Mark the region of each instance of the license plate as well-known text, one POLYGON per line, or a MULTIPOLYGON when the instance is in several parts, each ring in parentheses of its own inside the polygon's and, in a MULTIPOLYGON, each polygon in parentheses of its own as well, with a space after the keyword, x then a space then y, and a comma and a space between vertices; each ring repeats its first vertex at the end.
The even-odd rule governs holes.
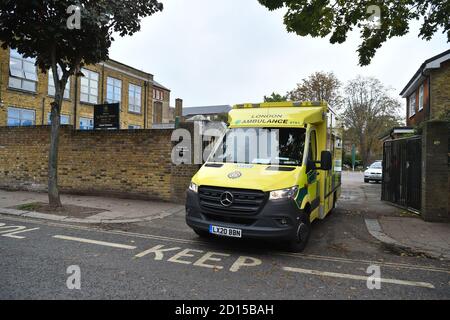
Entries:
POLYGON ((223 227, 210 225, 209 232, 212 234, 229 237, 240 238, 242 238, 242 230, 238 229, 223 227))

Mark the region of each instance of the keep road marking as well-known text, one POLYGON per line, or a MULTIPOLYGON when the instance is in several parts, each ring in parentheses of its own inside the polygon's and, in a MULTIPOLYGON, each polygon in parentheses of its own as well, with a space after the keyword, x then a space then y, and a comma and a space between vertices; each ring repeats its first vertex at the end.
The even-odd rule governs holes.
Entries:
POLYGON ((125 245, 121 244, 106 242, 88 239, 58 235, 54 235, 53 238, 65 240, 74 241, 84 243, 94 244, 104 246, 117 248, 124 249, 133 250, 137 248, 134 246, 125 245))
MULTIPOLYGON (((291 272, 321 276, 350 279, 355 280, 367 281, 369 277, 365 276, 354 275, 348 274, 329 272, 314 270, 295 268, 287 267, 283 267, 283 270, 291 272)), ((386 283, 402 285, 412 286, 435 289, 435 288, 432 284, 424 282, 404 281, 406 280, 388 279, 380 278, 376 280, 378 280, 381 282, 386 283)))

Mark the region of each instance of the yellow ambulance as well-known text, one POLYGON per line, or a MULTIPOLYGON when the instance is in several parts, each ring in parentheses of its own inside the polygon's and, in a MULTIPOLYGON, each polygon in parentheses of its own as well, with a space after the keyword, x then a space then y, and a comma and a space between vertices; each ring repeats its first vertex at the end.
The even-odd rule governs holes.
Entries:
POLYGON ((281 102, 277 103, 243 104, 234 106, 229 115, 229 125, 225 134, 216 144, 209 158, 193 178, 187 192, 186 209, 186 222, 199 236, 206 237, 213 235, 225 237, 267 239, 283 241, 291 251, 300 252, 305 248, 310 234, 311 222, 317 219, 324 219, 335 206, 341 192, 342 150, 342 128, 335 113, 325 102, 281 102))

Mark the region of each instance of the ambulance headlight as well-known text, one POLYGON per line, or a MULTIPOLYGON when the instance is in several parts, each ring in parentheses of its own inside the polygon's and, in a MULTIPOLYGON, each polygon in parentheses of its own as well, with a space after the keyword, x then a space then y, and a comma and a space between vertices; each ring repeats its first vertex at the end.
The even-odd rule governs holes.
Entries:
POLYGON ((298 191, 298 187, 296 186, 289 188, 270 192, 270 200, 285 199, 293 199, 296 195, 298 191))
POLYGON ((191 182, 189 186, 189 190, 194 191, 192 192, 198 193, 198 187, 195 183, 191 182))

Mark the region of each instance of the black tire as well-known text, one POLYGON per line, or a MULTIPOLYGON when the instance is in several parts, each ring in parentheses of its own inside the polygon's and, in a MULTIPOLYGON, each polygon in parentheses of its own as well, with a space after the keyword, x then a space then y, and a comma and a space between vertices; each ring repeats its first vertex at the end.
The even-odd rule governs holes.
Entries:
POLYGON ((369 183, 371 181, 368 179, 364 179, 365 184, 366 183, 369 183))
POLYGON ((208 238, 212 235, 207 231, 199 229, 193 229, 193 230, 199 237, 204 238, 208 238))
POLYGON ((306 213, 302 214, 298 225, 297 232, 297 233, 293 239, 289 242, 289 251, 297 253, 302 252, 305 248, 308 242, 310 236, 311 230, 311 225, 309 220, 310 218, 310 213, 308 212, 304 212, 306 213))

